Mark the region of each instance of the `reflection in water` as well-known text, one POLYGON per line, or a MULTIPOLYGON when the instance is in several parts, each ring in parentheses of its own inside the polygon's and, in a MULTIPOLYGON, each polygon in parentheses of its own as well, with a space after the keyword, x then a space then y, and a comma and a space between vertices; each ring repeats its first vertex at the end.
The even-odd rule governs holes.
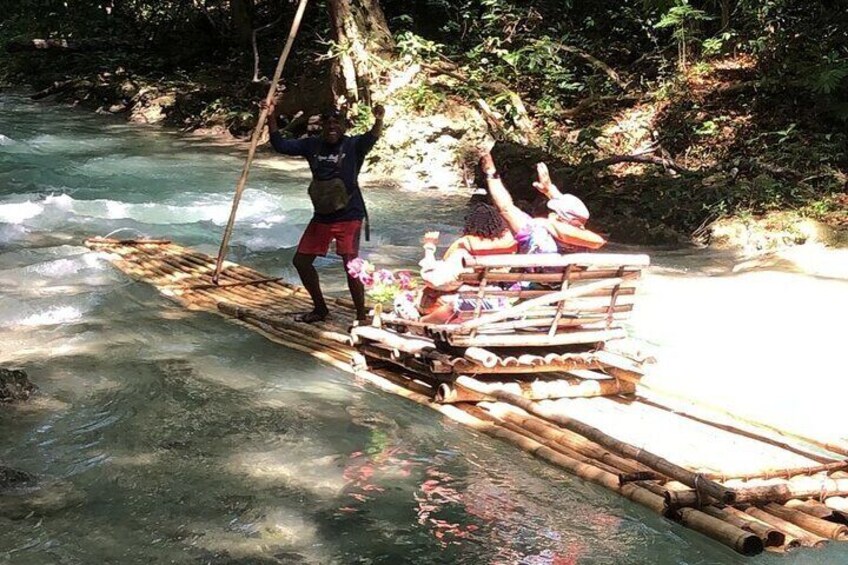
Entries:
MULTIPOLYGON (((0 106, 0 363, 23 366, 42 391, 30 404, 0 409, 0 462, 39 476, 37 486, 0 493, 0 563, 31 564, 56 563, 350 563, 391 564, 737 563, 734 553, 598 488, 561 473, 501 443, 472 433, 421 407, 361 386, 346 375, 211 316, 187 312, 165 301, 150 288, 128 280, 79 244, 84 237, 112 232, 168 237, 214 254, 242 157, 230 149, 210 148, 170 133, 132 127, 2 94, 0 106)), ((308 219, 308 201, 300 174, 260 165, 252 175, 235 236, 232 257, 270 273, 284 273, 298 235, 308 219)), ((457 197, 406 194, 376 187, 367 190, 375 234, 365 253, 376 263, 389 267, 414 265, 419 253, 418 238, 428 228, 454 233, 462 208, 457 197)), ((689 283, 706 285, 693 292, 725 292, 689 267, 713 261, 687 251, 659 257, 682 272, 658 272, 662 282, 645 296, 654 306, 689 283)), ((837 547, 798 555, 797 563, 845 563, 845 549, 837 547)), ((347 292, 334 257, 320 263, 329 287, 347 292)), ((647 321, 647 337, 674 334, 675 329, 647 321)), ((783 563, 767 555, 757 563, 783 563)))

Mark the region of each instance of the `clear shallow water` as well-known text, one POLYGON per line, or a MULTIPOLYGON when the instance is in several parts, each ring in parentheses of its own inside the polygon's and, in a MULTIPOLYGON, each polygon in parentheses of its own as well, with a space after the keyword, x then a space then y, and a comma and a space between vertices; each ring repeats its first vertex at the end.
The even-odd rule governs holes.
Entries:
MULTIPOLYGON (((131 282, 81 245, 82 238, 112 232, 167 237, 215 253, 241 162, 240 154, 165 132, 130 126, 71 110, 35 104, 20 96, 1 94, 0 109, 0 363, 23 366, 42 391, 30 405, 0 409, 0 462, 41 476, 41 488, 0 497, 0 563, 670 563, 736 563, 744 560, 729 550, 603 490, 559 472, 499 442, 472 433, 426 409, 359 384, 348 375, 270 343, 215 316, 184 312, 143 285, 131 282)), ((292 274, 286 266, 310 213, 300 174, 273 169, 269 160, 253 172, 242 206, 232 257, 271 273, 292 274)), ((375 230, 365 253, 382 266, 413 264, 421 232, 432 228, 455 233, 461 214, 461 200, 427 194, 415 195, 375 188, 368 195, 375 230)), ((724 287, 703 283, 705 271, 728 258, 685 253, 659 254, 666 269, 685 268, 688 274, 656 275, 647 298, 672 288, 696 286, 691 292, 725 292, 724 287)), ((835 547, 792 555, 791 563, 845 563, 846 549, 835 547)), ((321 266, 329 287, 342 289, 340 264, 330 259, 321 266)), ((675 342, 654 324, 646 326, 645 337, 675 342)), ((757 562, 782 563, 790 560, 766 554, 757 562)))

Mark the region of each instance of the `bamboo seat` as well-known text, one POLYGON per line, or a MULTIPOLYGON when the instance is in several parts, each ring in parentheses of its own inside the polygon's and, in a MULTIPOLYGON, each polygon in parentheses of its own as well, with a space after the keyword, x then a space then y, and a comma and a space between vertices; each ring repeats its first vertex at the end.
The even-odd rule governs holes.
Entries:
POLYGON ((622 324, 629 316, 634 304, 637 281, 650 262, 648 255, 623 254, 583 253, 579 254, 513 255, 496 255, 466 259, 466 271, 460 279, 468 285, 458 292, 459 296, 476 304, 475 310, 460 312, 457 323, 433 325, 387 317, 387 324, 399 331, 411 331, 430 337, 435 343, 455 347, 477 347, 494 348, 517 347, 547 348, 568 345, 605 343, 610 340, 627 337, 622 324), (511 305, 495 311, 484 311, 483 303, 496 301, 511 305))

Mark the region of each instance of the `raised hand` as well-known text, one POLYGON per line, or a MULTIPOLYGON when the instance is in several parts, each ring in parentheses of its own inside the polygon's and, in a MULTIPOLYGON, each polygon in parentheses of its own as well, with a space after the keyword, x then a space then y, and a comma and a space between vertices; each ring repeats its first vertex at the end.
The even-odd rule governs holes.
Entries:
POLYGON ((385 107, 381 104, 377 104, 372 107, 372 114, 376 120, 383 120, 385 116, 385 107))
POLYGON ((261 110, 267 110, 267 115, 271 116, 275 115, 276 105, 276 101, 272 100, 269 104, 266 100, 262 100, 259 105, 261 110))
POLYGON ((431 246, 434 250, 437 245, 440 236, 440 232, 436 231, 429 231, 431 232, 426 232, 422 240, 422 242, 425 247, 431 246))
POLYGON ((545 163, 538 163, 536 167, 538 180, 532 184, 535 188, 549 199, 557 196, 560 194, 558 188, 552 183, 549 171, 545 163))

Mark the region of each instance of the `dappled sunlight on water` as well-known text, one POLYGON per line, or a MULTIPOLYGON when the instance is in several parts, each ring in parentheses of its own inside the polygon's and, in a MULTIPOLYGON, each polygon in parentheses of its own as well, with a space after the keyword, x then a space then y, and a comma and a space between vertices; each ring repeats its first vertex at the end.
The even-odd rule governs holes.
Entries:
MULTIPOLYGON (((102 256, 81 248, 83 238, 94 235, 169 237, 214 255, 240 166, 239 152, 152 129, 137 128, 72 111, 38 105, 20 96, 0 95, 0 363, 22 366, 41 390, 32 403, 0 410, 0 462, 39 475, 39 485, 0 495, 0 561, 12 563, 482 563, 542 565, 577 563, 735 563, 739 559, 729 550, 607 492, 562 473, 506 445, 474 433, 419 406, 379 392, 302 354, 287 350, 211 315, 187 312, 113 270, 102 256)), ((825 375, 828 356, 765 359, 765 351, 820 347, 821 333, 787 334, 781 326, 824 327, 815 315, 834 311, 845 284, 783 273, 731 273, 737 258, 686 250, 660 252, 632 326, 662 352, 657 378, 676 384, 685 378, 715 381, 716 400, 737 400, 749 392, 739 375, 723 370, 729 363, 766 379, 784 365, 794 378, 812 366, 825 375), (784 313, 770 305, 798 299, 787 312, 803 322, 784 323, 784 313)), ((294 275, 287 265, 309 213, 302 168, 266 155, 253 173, 239 217, 231 258, 272 274, 294 275)), ((411 194, 374 186, 367 191, 374 233, 364 253, 380 266, 410 266, 418 260, 420 235, 431 228, 455 235, 462 216, 462 198, 427 193, 411 194)), ((333 256, 318 263, 329 289, 345 293, 341 263, 333 256)), ((792 563, 844 563, 844 548, 803 554, 792 563)), ((757 562, 782 564, 786 560, 766 555, 757 562)))

